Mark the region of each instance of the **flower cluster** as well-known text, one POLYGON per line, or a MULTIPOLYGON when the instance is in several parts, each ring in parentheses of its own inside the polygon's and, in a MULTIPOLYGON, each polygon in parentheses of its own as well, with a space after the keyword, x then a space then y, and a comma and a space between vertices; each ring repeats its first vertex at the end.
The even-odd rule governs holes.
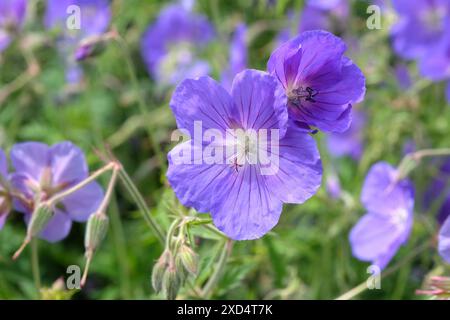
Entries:
POLYGON ((364 74, 344 55, 345 45, 339 38, 325 31, 309 31, 285 43, 271 55, 268 65, 268 73, 255 70, 245 70, 236 75, 229 92, 210 77, 184 80, 175 90, 170 104, 179 128, 193 138, 177 146, 168 154, 169 164, 167 177, 177 196, 183 204, 200 212, 210 212, 215 225, 230 238, 240 240, 260 238, 277 224, 284 203, 302 203, 315 194, 321 184, 322 168, 319 153, 315 142, 311 135, 312 127, 327 131, 344 132, 350 125, 352 104, 362 100, 365 90, 364 74), (261 145, 257 139, 265 132, 265 144, 261 145), (198 136, 198 132, 207 131, 206 139, 198 136), (263 162, 262 154, 268 155, 269 162, 263 162), (244 134, 238 136, 235 130, 240 130, 244 134), (178 161, 186 158, 190 161, 178 161))
MULTIPOLYGON (((36 142, 27 142, 14 145, 9 153, 14 172, 7 174, 8 164, 5 154, 0 149, 0 227, 2 227, 11 209, 15 210, 24 214, 24 218, 27 224, 32 220, 38 205, 50 199, 54 196, 76 185, 88 177, 89 173, 83 152, 76 146, 70 142, 62 142, 51 146, 36 142)), ((50 242, 60 241, 68 235, 71 229, 72 221, 81 222, 87 221, 90 215, 96 211, 103 199, 103 190, 97 182, 92 182, 63 199, 50 208, 53 213, 50 219, 40 232, 39 236, 50 242)))
MULTIPOLYGON (((422 0, 416 1, 412 7, 410 1, 402 0, 393 0, 393 5, 395 10, 399 16, 399 21, 393 27, 391 32, 394 49, 398 55, 406 59, 416 59, 419 63, 419 68, 422 75, 434 81, 450 80, 450 35, 448 31, 450 28, 450 2, 446 0, 438 0, 432 1, 422 0)), ((450 101, 450 82, 448 82, 446 92, 448 101, 450 101)))

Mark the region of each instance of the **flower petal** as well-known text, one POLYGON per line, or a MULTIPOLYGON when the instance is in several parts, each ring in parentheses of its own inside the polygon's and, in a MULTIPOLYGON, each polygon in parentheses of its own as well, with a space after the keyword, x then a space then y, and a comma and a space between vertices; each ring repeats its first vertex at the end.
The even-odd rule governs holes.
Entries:
POLYGON ((40 237, 52 243, 60 241, 67 237, 71 230, 72 222, 69 216, 63 213, 58 210, 56 210, 55 214, 43 231, 41 232, 40 237))
POLYGON ((205 76, 198 79, 186 79, 176 88, 171 100, 170 105, 175 116, 178 128, 188 130, 192 138, 194 135, 194 122, 201 121, 202 129, 216 129, 224 131, 228 128, 231 128, 231 121, 234 108, 232 100, 228 92, 215 81, 209 77, 205 76))
POLYGON ((42 171, 45 167, 49 167, 51 162, 50 147, 44 143, 36 142, 27 142, 23 143, 15 144, 12 148, 10 152, 10 156, 12 164, 16 171, 22 174, 26 174, 31 177, 37 181, 39 181, 41 176, 42 171))
POLYGON ((375 212, 381 215, 391 215, 399 209, 405 210, 408 212, 412 212, 414 203, 414 188, 409 180, 396 181, 398 173, 396 169, 386 162, 379 162, 370 169, 364 183, 361 195, 361 201, 368 211, 375 212))
POLYGON ((381 269, 385 267, 396 253, 400 247, 407 239, 411 230, 412 220, 408 219, 407 225, 400 227, 390 220, 380 215, 372 213, 366 213, 352 229, 350 233, 350 241, 352 248, 353 255, 360 260, 365 261, 370 261, 381 269))
POLYGON ((271 164, 273 167, 274 171, 267 170, 263 177, 267 186, 269 186, 273 195, 282 201, 288 203, 303 203, 317 192, 321 184, 322 176, 322 166, 318 149, 314 139, 302 129, 294 125, 290 125, 283 139, 279 140, 279 154, 271 150, 272 157, 276 157, 278 162, 272 161, 271 164))
POLYGON ((202 156, 203 152, 202 146, 198 146, 192 141, 188 141, 178 145, 169 152, 168 156, 169 168, 168 166, 167 177, 169 182, 178 198, 183 205, 194 208, 200 212, 209 212, 211 208, 211 203, 214 199, 215 195, 211 192, 217 184, 222 184, 225 176, 232 170, 231 166, 226 164, 226 162, 221 162, 224 164, 206 164, 202 156), (181 157, 189 159, 184 163, 181 162, 181 157))
POLYGON ((447 218, 444 224, 441 228, 439 235, 439 243, 438 247, 440 255, 449 263, 450 263, 450 218, 447 218))
POLYGON ((71 219, 75 221, 82 222, 87 221, 90 215, 97 211, 103 199, 104 195, 103 189, 97 182, 93 182, 81 189, 63 199, 62 203, 65 209, 60 211, 67 214, 71 219))
POLYGON ((220 184, 217 184, 211 195, 214 201, 211 213, 215 226, 229 237, 235 240, 247 240, 256 239, 261 237, 272 229, 278 222, 282 209, 282 202, 275 197, 268 191, 268 187, 260 174, 257 166, 250 165, 240 168, 237 172, 232 169, 231 173, 224 176, 220 184))
POLYGON ((247 69, 236 75, 232 85, 232 95, 236 108, 234 117, 237 122, 242 125, 243 129, 280 129, 279 136, 283 137, 286 131, 288 115, 286 105, 286 98, 283 88, 274 77, 265 72, 247 69))
POLYGON ((72 143, 66 141, 53 145, 50 149, 51 164, 53 181, 54 184, 66 183, 67 184, 87 178, 88 174, 88 169, 83 151, 72 143))

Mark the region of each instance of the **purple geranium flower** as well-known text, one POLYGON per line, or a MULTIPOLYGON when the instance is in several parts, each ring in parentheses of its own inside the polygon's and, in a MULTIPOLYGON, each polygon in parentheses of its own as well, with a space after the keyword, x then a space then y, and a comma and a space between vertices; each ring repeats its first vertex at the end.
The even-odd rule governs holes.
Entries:
POLYGON ((414 188, 411 182, 407 179, 398 181, 398 171, 390 165, 384 162, 379 162, 371 168, 365 180, 361 196, 361 202, 366 207, 367 212, 352 229, 350 235, 350 241, 352 248, 353 255, 359 259, 365 261, 369 261, 383 269, 389 262, 398 250, 407 240, 411 231, 413 220, 414 192, 414 188))
POLYGON ((109 2, 106 0, 48 0, 44 19, 44 23, 47 29, 57 29, 61 32, 61 36, 57 43, 61 56, 65 58, 66 68, 66 80, 70 83, 76 83, 80 82, 83 74, 82 70, 77 62, 90 48, 80 46, 83 40, 101 35, 107 31, 111 17, 109 2), (69 25, 74 28, 69 29, 69 25))
POLYGON ((450 263, 450 217, 448 218, 447 218, 445 222, 441 228, 439 235, 438 249, 441 256, 449 263, 450 263))
POLYGON ((16 31, 22 27, 25 20, 26 10, 27 4, 26 0, 2 0, 0 3, 0 53, 10 44, 11 40, 11 32, 16 31))
POLYGON ((206 17, 194 13, 182 5, 174 4, 163 9, 160 13, 156 21, 148 27, 141 41, 141 53, 146 64, 148 71, 153 78, 165 84, 176 84, 186 78, 195 78, 209 73, 209 67, 208 63, 197 58, 195 52, 195 48, 202 47, 211 41, 214 35, 214 30, 206 17))
POLYGON ((405 0, 393 0, 393 6, 399 16, 399 21, 393 27, 391 31, 393 42, 393 47, 397 54, 406 59, 415 59, 426 55, 434 50, 434 46, 438 45, 445 32, 448 32, 448 25, 450 17, 450 2, 447 0, 420 0, 414 1, 414 5, 411 5, 411 1, 405 0))
POLYGON ((8 189, 8 165, 6 156, 0 148, 0 230, 3 226, 11 208, 10 199, 7 189, 8 189))
POLYGON ((222 74, 221 84, 228 90, 230 90, 233 79, 235 75, 244 70, 247 66, 247 61, 248 57, 247 48, 246 38, 247 32, 247 27, 243 22, 236 27, 231 43, 229 57, 229 66, 222 74))
POLYGON ((353 120, 350 127, 346 132, 342 133, 332 133, 327 136, 327 143, 328 149, 331 155, 335 157, 349 156, 358 161, 361 157, 363 152, 364 132, 363 130, 365 126, 366 121, 366 117, 364 112, 360 110, 354 110, 353 115, 353 120))
MULTIPOLYGON (((14 205, 16 210, 24 213, 26 221, 29 222, 33 209, 32 205, 36 196, 40 195, 45 200, 62 191, 75 185, 88 177, 89 173, 83 152, 70 142, 64 142, 49 146, 45 144, 36 142, 27 142, 14 145, 10 152, 12 164, 16 171, 11 176, 11 184, 17 191, 22 193, 28 201, 21 199, 14 199, 14 205)), ((67 236, 71 229, 72 221, 83 222, 98 208, 103 198, 103 191, 99 184, 92 182, 85 187, 66 197, 54 208, 55 214, 43 231, 40 236, 48 241, 53 242, 61 240, 67 236)))
POLYGON ((351 112, 352 104, 359 102, 363 99, 365 92, 365 77, 357 66, 348 58, 343 55, 347 48, 341 39, 328 32, 315 30, 304 32, 299 36, 287 42, 273 52, 268 63, 268 69, 282 84, 288 98, 288 105, 289 115, 292 119, 318 128, 324 131, 335 132, 345 132, 351 124, 351 112))
POLYGON ((191 135, 192 139, 177 146, 168 154, 169 166, 167 177, 178 198, 186 206, 195 208, 198 212, 210 212, 215 225, 230 238, 240 240, 259 238, 272 229, 277 223, 282 210, 282 203, 302 203, 315 194, 320 185, 322 172, 320 157, 315 141, 306 131, 297 126, 288 126, 288 116, 286 106, 286 99, 279 84, 275 78, 264 72, 253 70, 244 70, 235 77, 230 94, 210 77, 202 77, 196 80, 185 80, 176 88, 170 104, 177 121, 178 128, 183 129, 191 135), (222 136, 233 137, 234 130, 241 130, 246 134, 236 140, 232 139, 232 153, 213 152, 219 158, 211 164, 207 159, 211 144, 229 150, 229 140, 222 136), (213 143, 198 143, 199 139, 195 127, 196 121, 201 121, 201 129, 215 132, 213 143), (265 132, 270 133, 270 146, 262 146, 254 139, 265 132), (270 163, 249 160, 262 153, 270 155, 270 163), (183 164, 178 161, 181 154, 189 160, 183 164), (235 148, 240 148, 241 152, 235 153, 235 148), (255 136, 250 135, 251 130, 255 132, 255 136))

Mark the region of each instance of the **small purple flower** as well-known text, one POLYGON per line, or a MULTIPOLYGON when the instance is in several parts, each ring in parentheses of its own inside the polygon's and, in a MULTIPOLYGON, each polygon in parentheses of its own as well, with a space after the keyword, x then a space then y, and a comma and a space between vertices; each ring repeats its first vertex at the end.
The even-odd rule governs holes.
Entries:
POLYGON ((365 180, 361 196, 361 201, 367 212, 352 229, 350 235, 350 241, 352 248, 353 255, 357 258, 363 261, 369 261, 383 270, 386 266, 400 248, 407 240, 411 231, 413 220, 414 194, 414 188, 411 182, 407 179, 398 181, 398 171, 390 165, 384 162, 379 162, 371 168, 365 180))
POLYGON ((26 10, 27 4, 26 0, 2 0, 0 3, 0 52, 1 52, 8 47, 11 41, 11 32, 19 30, 23 25, 25 21, 26 10))
POLYGON ((447 218, 445 222, 441 228, 439 235, 438 249, 440 254, 444 259, 446 262, 450 263, 450 217, 448 218, 447 218))
MULTIPOLYGON (((302 203, 315 194, 321 183, 322 169, 319 153, 315 141, 305 130, 293 125, 288 126, 288 116, 286 106, 286 98, 281 87, 275 78, 264 72, 253 70, 244 70, 235 77, 230 94, 210 77, 202 77, 196 80, 186 79, 175 90, 170 105, 177 121, 178 128, 183 129, 191 135, 192 139, 175 147, 168 155, 169 165, 167 176, 172 187, 183 205, 194 208, 200 212, 210 212, 215 225, 229 237, 238 240, 255 239, 264 235, 276 225, 282 210, 282 203, 302 203), (228 137, 233 130, 254 131, 261 135, 264 131, 269 131, 272 143, 264 148, 256 144, 253 139, 246 135, 236 146, 244 149, 242 154, 233 153, 220 155, 218 161, 208 165, 205 157, 211 144, 199 143, 194 124, 200 120, 202 130, 212 129, 217 133, 228 137), (259 161, 251 163, 249 159, 261 152, 274 156, 274 161, 267 165, 259 161), (184 164, 177 162, 181 154, 188 157, 190 161, 184 164), (272 131, 278 132, 279 139, 274 142, 272 131), (263 173, 264 169, 269 169, 269 173, 263 173)), ((214 138, 212 144, 222 147, 226 145, 225 139, 214 138)))
POLYGON ((440 41, 445 32, 448 32, 448 25, 450 17, 450 2, 447 0, 420 0, 414 1, 414 5, 411 5, 411 1, 407 0, 392 0, 393 6, 399 16, 399 20, 393 27, 391 31, 394 49, 398 55, 406 59, 414 59, 428 55, 429 52, 433 52, 435 47, 440 41))
POLYGON ((247 27, 243 22, 236 27, 231 43, 229 57, 229 65, 227 69, 222 73, 221 83, 228 91, 231 90, 231 86, 234 76, 245 69, 247 66, 247 62, 248 58, 246 37, 247 33, 247 27))
MULTIPOLYGON (((25 142, 13 146, 10 153, 12 164, 16 171, 11 176, 11 184, 17 191, 22 193, 29 201, 14 199, 14 205, 16 210, 25 214, 25 221, 29 222, 33 209, 32 205, 34 198, 40 195, 45 201, 54 195, 75 185, 88 177, 89 173, 83 152, 70 142, 64 142, 49 146, 45 144, 36 142, 25 142)), ((103 191, 99 184, 92 182, 85 187, 68 196, 55 206, 55 214, 43 231, 40 236, 50 242, 55 242, 64 239, 70 232, 72 221, 83 222, 98 208, 103 198, 103 191)))
POLYGON ((6 156, 0 148, 0 228, 1 230, 9 213, 11 208, 10 199, 7 189, 8 189, 8 165, 6 156))
POLYGON ((45 27, 48 29, 56 29, 60 31, 61 35, 57 42, 57 45, 61 55, 66 61, 66 81, 69 83, 77 83, 81 81, 83 73, 81 68, 77 61, 81 60, 86 57, 87 51, 93 49, 80 46, 83 40, 93 37, 99 36, 106 32, 110 22, 111 14, 108 0, 48 0, 44 20, 45 27))
POLYGON ((141 41, 141 53, 146 64, 148 71, 153 78, 165 84, 176 84, 186 78, 195 78, 209 73, 209 67, 208 63, 197 58, 195 52, 195 48, 202 47, 211 41, 214 36, 214 30, 206 17, 194 13, 182 5, 175 4, 166 7, 160 13, 155 22, 148 27, 141 41))
POLYGON ((364 129, 366 122, 366 116, 364 112, 360 110, 353 110, 353 117, 351 125, 347 131, 343 133, 332 133, 327 136, 327 146, 329 151, 332 156, 336 157, 349 156, 356 161, 360 159, 363 153, 364 143, 364 129))
POLYGON ((348 58, 344 56, 346 47, 341 39, 328 32, 315 30, 317 31, 307 31, 287 42, 273 52, 268 63, 268 71, 275 76, 284 87, 288 100, 289 115, 291 119, 316 127, 321 130, 331 132, 344 132, 349 128, 351 121, 351 105, 362 101, 365 93, 365 78, 360 69, 348 58))
MULTIPOLYGON (((440 42, 427 52, 427 54, 419 58, 419 66, 420 72, 423 76, 428 78, 434 81, 439 81, 443 80, 450 79, 450 35, 447 30, 447 32, 442 38, 440 42)), ((450 19, 447 29, 450 30, 450 19)), ((450 15, 450 9, 449 12, 450 15)))

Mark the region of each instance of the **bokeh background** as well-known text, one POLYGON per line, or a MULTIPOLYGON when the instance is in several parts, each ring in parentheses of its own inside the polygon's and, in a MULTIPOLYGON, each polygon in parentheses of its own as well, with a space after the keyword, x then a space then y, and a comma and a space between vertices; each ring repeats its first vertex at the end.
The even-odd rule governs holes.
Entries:
MULTIPOLYGON (((388 1, 381 3, 381 29, 369 29, 367 25, 369 1, 349 1, 346 16, 332 9, 326 12, 327 28, 344 39, 348 46, 347 55, 356 62, 366 76, 367 90, 364 102, 355 107, 365 119, 353 129, 362 150, 356 154, 338 155, 330 148, 331 138, 321 132, 316 134, 324 164, 324 181, 318 194, 302 205, 286 205, 276 228, 262 239, 235 243, 232 254, 211 297, 229 299, 333 299, 365 281, 370 275, 367 271, 368 264, 352 257, 348 236, 350 229, 364 212, 358 200, 365 175, 372 164, 383 159, 397 166, 406 153, 414 149, 448 147, 450 134, 450 108, 445 97, 445 83, 429 81, 421 76, 414 61, 406 62, 393 52, 389 31, 396 18, 388 1)), ((155 21, 163 8, 176 2, 149 0, 111 0, 112 17, 108 30, 116 30, 124 42, 106 41, 96 55, 80 62, 84 75, 74 84, 66 81, 67 62, 61 53, 57 32, 45 29, 43 22, 46 0, 28 0, 27 20, 8 48, 0 54, 0 147, 8 151, 14 143, 33 140, 51 144, 66 140, 72 141, 85 151, 91 170, 98 168, 103 164, 93 149, 108 145, 139 187, 157 220, 167 228, 171 220, 171 210, 178 205, 171 189, 161 181, 165 173, 150 143, 148 131, 165 153, 175 145, 169 135, 176 126, 168 104, 174 87, 150 75, 141 53, 141 39, 147 27, 155 21), (139 108, 140 92, 145 103, 145 111, 139 108), (137 71, 136 83, 130 75, 130 67, 137 71)), ((111 223, 106 239, 93 260, 88 284, 81 292, 50 291, 49 298, 70 297, 74 299, 161 299, 151 288, 150 277, 153 265, 163 250, 120 184, 115 191, 109 211, 111 223)), ((190 4, 190 10, 207 18, 216 30, 214 36, 201 50, 193 43, 197 56, 209 64, 211 76, 220 80, 230 58, 230 47, 236 28, 243 22, 246 26, 245 46, 248 51, 247 67, 264 70, 272 50, 284 39, 295 36, 310 13, 303 14, 306 6, 304 1, 198 0, 190 4)), ((435 239, 439 226, 434 212, 423 205, 423 195, 440 170, 437 162, 426 161, 410 175, 416 187, 415 223, 409 240, 390 263, 379 290, 365 290, 358 299, 423 299, 415 293, 430 274, 449 275, 450 269, 437 253, 435 239)), ((29 249, 17 262, 10 258, 22 241, 25 231, 22 215, 13 213, 0 234, 0 299, 35 299, 36 290, 31 269, 29 249)), ((66 270, 69 265, 84 265, 84 224, 75 224, 69 237, 56 244, 38 241, 42 286, 50 288, 58 278, 67 277, 66 270)), ((180 291, 180 298, 199 298, 192 288, 205 282, 222 247, 217 235, 199 228, 196 251, 200 257, 200 274, 180 291)), ((354 143, 354 137, 337 137, 347 143, 354 143)), ((164 71, 168 74, 177 70, 169 64, 164 71)))

